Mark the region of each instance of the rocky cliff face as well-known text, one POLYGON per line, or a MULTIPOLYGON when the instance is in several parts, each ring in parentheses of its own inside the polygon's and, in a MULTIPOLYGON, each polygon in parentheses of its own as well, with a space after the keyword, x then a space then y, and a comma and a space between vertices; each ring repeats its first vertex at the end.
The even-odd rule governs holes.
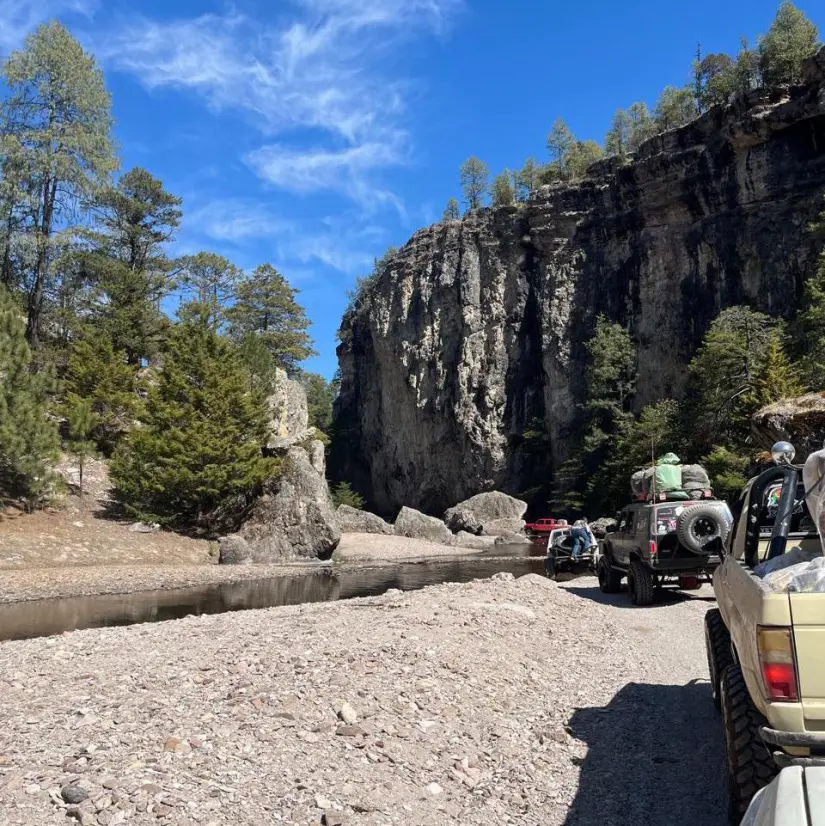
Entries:
POLYGON ((546 188, 527 204, 479 212, 419 231, 387 266, 364 301, 342 323, 339 357, 343 382, 335 413, 338 439, 333 455, 334 471, 353 480, 379 510, 392 511, 405 504, 436 512, 479 491, 495 488, 515 494, 550 472, 566 455, 568 433, 584 388, 585 343, 600 312, 629 327, 639 347, 639 406, 682 392, 685 366, 714 316, 725 307, 744 302, 773 315, 792 316, 817 253, 806 226, 822 211, 825 191, 825 50, 809 63, 805 84, 794 89, 756 91, 727 108, 714 109, 684 128, 647 140, 629 165, 608 160, 591 167, 591 178, 575 185, 546 188), (544 423, 550 449, 538 457, 525 449, 522 434, 534 418, 544 423))

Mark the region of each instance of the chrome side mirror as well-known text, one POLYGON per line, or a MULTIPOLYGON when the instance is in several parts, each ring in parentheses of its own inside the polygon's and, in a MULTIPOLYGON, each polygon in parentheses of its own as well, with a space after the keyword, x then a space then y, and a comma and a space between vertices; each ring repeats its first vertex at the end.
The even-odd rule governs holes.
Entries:
POLYGON ((773 461, 778 465, 791 465, 796 455, 795 449, 791 443, 785 441, 781 441, 774 444, 771 450, 773 461))

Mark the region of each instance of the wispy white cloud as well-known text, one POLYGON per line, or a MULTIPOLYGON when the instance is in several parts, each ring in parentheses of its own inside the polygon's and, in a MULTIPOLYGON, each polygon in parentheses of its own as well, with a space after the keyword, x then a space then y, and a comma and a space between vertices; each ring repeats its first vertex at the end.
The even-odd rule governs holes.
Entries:
POLYGON ((186 212, 177 254, 190 254, 199 249, 218 246, 237 259, 240 250, 247 259, 258 254, 249 247, 255 241, 261 254, 268 255, 291 276, 292 271, 307 271, 305 265, 321 263, 347 275, 359 274, 369 268, 376 247, 383 240, 384 230, 376 225, 362 222, 358 215, 349 214, 299 221, 281 219, 267 202, 254 199, 232 198, 210 200, 186 212))
POLYGON ((184 231, 191 235, 203 236, 213 240, 232 243, 241 243, 251 238, 259 238, 277 235, 292 231, 293 225, 268 212, 264 206, 254 201, 245 199, 229 199, 212 201, 187 213, 185 217, 184 231))
POLYGON ((44 21, 59 15, 68 13, 90 15, 97 6, 97 0, 0 0, 0 54, 4 55, 21 46, 26 36, 44 21))
POLYGON ((383 75, 376 57, 398 46, 399 42, 420 32, 442 33, 463 0, 293 0, 291 17, 280 24, 266 24, 236 12, 163 22, 137 17, 99 39, 96 50, 111 66, 136 75, 148 89, 167 88, 189 90, 201 96, 214 111, 245 110, 262 133, 279 136, 278 141, 249 154, 246 160, 256 172, 273 185, 296 192, 339 191, 358 201, 378 191, 379 200, 394 200, 390 193, 374 185, 377 172, 409 160, 409 139, 403 124, 406 84, 383 75))

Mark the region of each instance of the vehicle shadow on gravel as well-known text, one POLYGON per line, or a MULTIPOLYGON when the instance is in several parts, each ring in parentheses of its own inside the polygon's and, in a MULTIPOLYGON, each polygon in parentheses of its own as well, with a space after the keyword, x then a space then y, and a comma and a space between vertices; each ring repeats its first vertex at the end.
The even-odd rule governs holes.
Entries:
POLYGON ((683 686, 630 683, 618 692, 606 707, 578 709, 569 720, 569 728, 575 738, 588 744, 588 754, 582 764, 578 791, 564 826, 631 826, 697 826, 723 826, 727 823, 725 798, 723 737, 719 717, 714 711, 709 683, 692 682, 683 686))
POLYGON ((695 601, 707 603, 715 603, 715 597, 710 589, 690 593, 666 589, 657 594, 656 601, 650 606, 637 606, 632 604, 629 597, 625 585, 619 594, 603 594, 598 585, 580 584, 574 580, 564 582, 559 582, 560 586, 572 594, 601 604, 613 606, 619 608, 648 611, 658 608, 663 608, 690 601, 695 601))

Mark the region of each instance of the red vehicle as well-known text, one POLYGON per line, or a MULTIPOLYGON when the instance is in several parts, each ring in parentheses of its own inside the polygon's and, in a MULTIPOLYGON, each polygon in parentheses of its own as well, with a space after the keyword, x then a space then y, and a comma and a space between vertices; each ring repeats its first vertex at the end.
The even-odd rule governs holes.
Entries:
POLYGON ((555 529, 568 526, 567 520, 551 518, 541 518, 532 523, 525 524, 525 532, 536 534, 548 534, 555 529))

